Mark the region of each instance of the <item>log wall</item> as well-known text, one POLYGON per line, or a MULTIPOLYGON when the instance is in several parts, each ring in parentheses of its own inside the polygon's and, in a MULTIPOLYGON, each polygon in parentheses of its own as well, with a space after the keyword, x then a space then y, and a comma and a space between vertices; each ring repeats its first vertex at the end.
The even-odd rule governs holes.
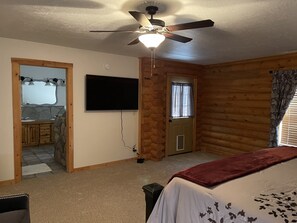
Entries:
POLYGON ((198 145, 199 149, 205 151, 223 155, 231 155, 239 153, 257 150, 268 146, 270 125, 270 107, 272 78, 269 71, 280 69, 289 69, 297 67, 297 54, 287 55, 229 63, 205 66, 204 70, 198 90, 199 94, 198 99, 199 128, 198 145))
POLYGON ((244 152, 257 150, 268 146, 270 122, 271 76, 269 71, 280 69, 297 69, 297 54, 286 55, 271 57, 235 62, 205 66, 160 60, 156 60, 156 68, 151 79, 151 64, 149 58, 140 59, 140 83, 141 87, 140 100, 140 140, 139 144, 142 152, 146 158, 156 160, 162 159, 165 155, 166 131, 166 99, 167 93, 166 86, 167 74, 172 73, 183 75, 196 75, 198 78, 198 99, 197 103, 196 144, 195 150, 201 150, 222 155, 231 155, 244 152))
POLYGON ((140 61, 140 82, 141 88, 140 99, 140 139, 139 146, 145 158, 155 160, 160 160, 165 156, 166 136, 166 112, 167 82, 167 75, 173 74, 178 75, 197 76, 202 70, 202 66, 191 64, 161 60, 156 60, 156 67, 153 71, 153 75, 151 77, 151 60, 148 58, 142 58, 140 61))

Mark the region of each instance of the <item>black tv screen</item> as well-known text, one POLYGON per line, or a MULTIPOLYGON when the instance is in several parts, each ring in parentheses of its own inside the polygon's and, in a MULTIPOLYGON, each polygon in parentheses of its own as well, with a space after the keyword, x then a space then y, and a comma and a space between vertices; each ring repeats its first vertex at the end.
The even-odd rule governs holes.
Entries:
POLYGON ((86 87, 86 111, 95 110, 138 110, 138 79, 106 76, 91 75, 87 74, 85 79, 86 87))

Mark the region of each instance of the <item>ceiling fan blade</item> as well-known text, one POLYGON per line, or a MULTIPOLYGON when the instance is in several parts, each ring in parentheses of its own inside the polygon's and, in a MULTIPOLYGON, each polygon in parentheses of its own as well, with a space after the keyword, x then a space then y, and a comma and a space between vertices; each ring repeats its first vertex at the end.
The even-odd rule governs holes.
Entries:
POLYGON ((129 43, 127 44, 130 45, 134 45, 139 43, 140 42, 138 38, 137 38, 133 40, 129 43))
POLYGON ((145 15, 145 14, 142 13, 137 11, 129 11, 129 12, 138 22, 141 26, 148 27, 153 27, 151 23, 145 15))
POLYGON ((183 36, 171 33, 163 33, 164 36, 169 39, 180 42, 185 43, 186 43, 192 40, 192 38, 190 38, 183 36))
POLYGON ((99 32, 103 33, 106 32, 104 33, 118 32, 136 32, 138 31, 126 30, 92 30, 88 32, 96 32, 101 33, 99 32))
POLYGON ((209 20, 205 20, 193 22, 188 23, 178 24, 174 25, 166 26, 167 30, 171 32, 172 31, 184 30, 188 29, 192 29, 208 27, 212 27, 214 24, 214 22, 212 20, 208 19, 209 20))

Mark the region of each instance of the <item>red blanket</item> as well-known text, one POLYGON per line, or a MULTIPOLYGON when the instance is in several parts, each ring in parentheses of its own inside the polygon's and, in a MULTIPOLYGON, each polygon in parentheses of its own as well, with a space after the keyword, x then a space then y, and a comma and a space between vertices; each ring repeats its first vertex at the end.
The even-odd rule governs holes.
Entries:
POLYGON ((173 176, 170 180, 174 177, 179 177, 185 179, 203 186, 210 187, 214 186, 221 183, 243 176, 247 175, 266 168, 275 164, 292 159, 297 157, 297 147, 292 147, 283 146, 279 147, 271 148, 264 149, 250 153, 240 154, 240 155, 231 157, 202 164, 197 165, 193 167, 177 173, 173 176))

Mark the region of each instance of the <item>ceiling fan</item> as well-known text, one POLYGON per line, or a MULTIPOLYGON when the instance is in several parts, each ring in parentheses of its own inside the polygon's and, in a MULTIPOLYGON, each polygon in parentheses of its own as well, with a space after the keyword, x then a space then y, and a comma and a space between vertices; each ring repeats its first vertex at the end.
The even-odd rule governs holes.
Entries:
POLYGON ((147 13, 151 16, 149 20, 144 13, 136 11, 128 11, 137 21, 140 25, 139 30, 134 31, 130 30, 92 30, 89 32, 97 32, 102 33, 107 32, 130 32, 142 34, 139 37, 131 41, 128 45, 133 45, 137 44, 141 42, 148 48, 155 48, 166 38, 183 43, 186 43, 192 40, 192 38, 187 37, 172 33, 173 31, 177 31, 181 30, 201 28, 207 27, 211 27, 215 24, 211 19, 180 24, 165 26, 165 21, 158 19, 154 19, 153 17, 158 11, 158 6, 147 6, 146 9, 147 13), (144 39, 146 38, 150 43, 146 44, 144 39))

